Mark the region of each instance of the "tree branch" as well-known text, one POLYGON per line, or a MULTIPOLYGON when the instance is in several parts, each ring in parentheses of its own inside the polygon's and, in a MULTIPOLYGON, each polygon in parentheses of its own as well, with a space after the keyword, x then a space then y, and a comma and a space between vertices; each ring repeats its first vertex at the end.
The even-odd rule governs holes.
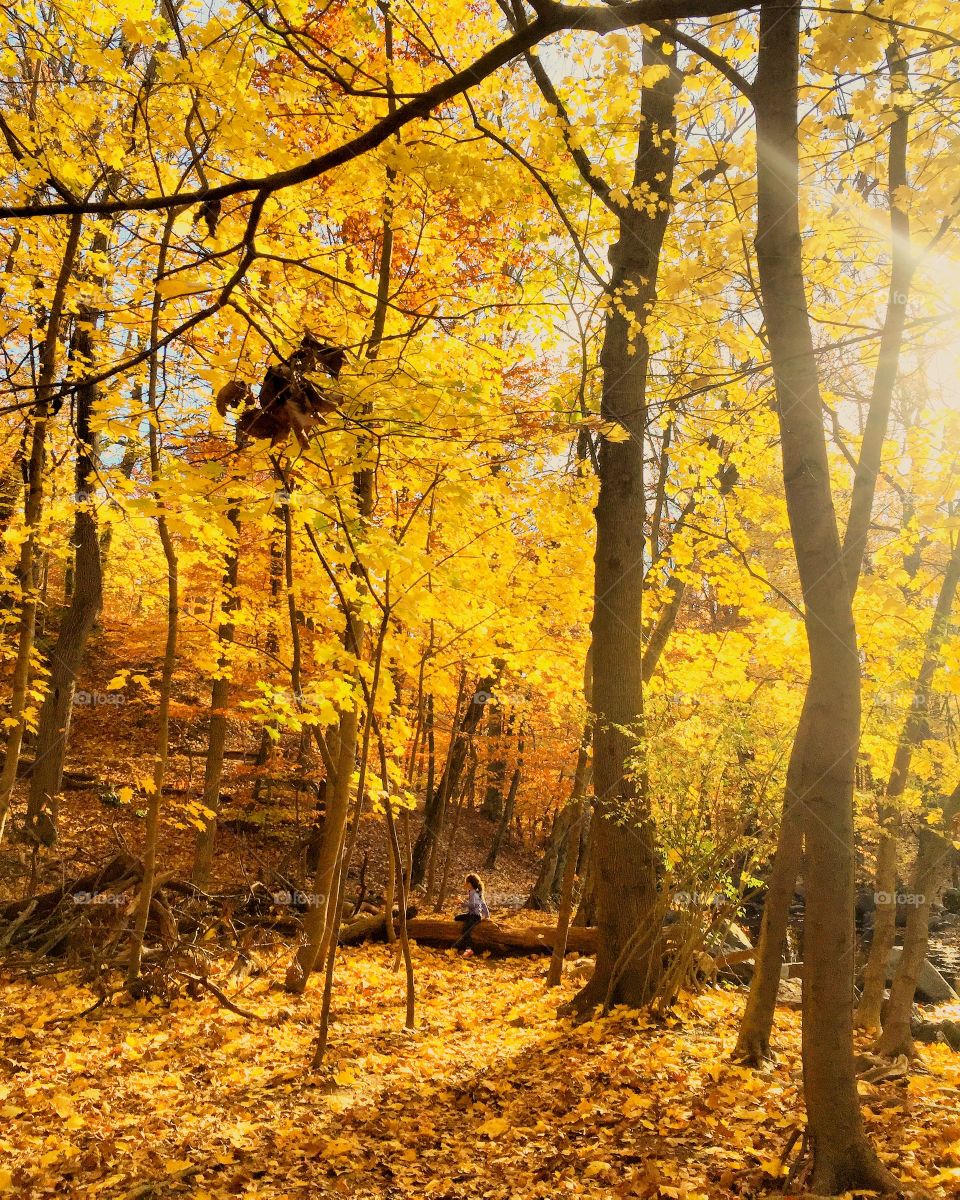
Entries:
MULTIPOLYGON (((554 33, 571 30, 603 34, 662 20, 739 14, 752 8, 731 0, 636 0, 615 8, 540 2, 537 20, 477 58, 474 62, 396 109, 362 133, 335 148, 292 168, 268 176, 237 179, 225 184, 172 195, 148 196, 123 201, 73 202, 0 206, 0 218, 17 219, 44 216, 87 214, 104 215, 121 212, 165 210, 175 206, 189 206, 254 191, 263 199, 277 191, 310 181, 374 149, 411 122, 430 114, 434 109, 477 84, 554 33)), ((59 191, 63 186, 52 177, 49 184, 59 191)))

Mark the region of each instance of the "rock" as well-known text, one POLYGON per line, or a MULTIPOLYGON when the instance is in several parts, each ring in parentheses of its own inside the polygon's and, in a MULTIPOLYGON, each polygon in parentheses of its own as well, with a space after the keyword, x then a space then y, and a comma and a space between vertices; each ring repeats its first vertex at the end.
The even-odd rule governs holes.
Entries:
POLYGON ((934 1043, 939 1042, 947 1044, 953 1051, 960 1051, 960 1022, 945 1020, 941 1022, 916 1021, 911 1024, 911 1033, 916 1040, 925 1043, 934 1043))
POLYGON ((802 985, 800 980, 796 978, 783 978, 779 983, 776 1003, 799 1010, 802 1005, 802 985))
MULTIPOLYGON (((937 1004, 960 1000, 958 995, 946 980, 926 958, 920 972, 917 984, 916 995, 930 1003, 937 1004)), ((887 983, 891 982, 902 953, 902 947, 892 947, 887 965, 887 983)))
POLYGON ((753 944, 745 930, 739 925, 732 922, 728 928, 725 934, 723 943, 724 949, 733 950, 749 950, 753 949, 753 944))
POLYGON ((943 906, 949 913, 960 914, 960 889, 954 888, 949 888, 944 891, 942 897, 943 906))

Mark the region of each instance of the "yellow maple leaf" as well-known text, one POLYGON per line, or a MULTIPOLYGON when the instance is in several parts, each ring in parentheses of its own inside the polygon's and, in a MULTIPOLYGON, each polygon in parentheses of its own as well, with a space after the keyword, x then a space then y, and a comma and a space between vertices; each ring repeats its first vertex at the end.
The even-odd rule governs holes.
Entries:
POLYGON ((483 1134, 490 1138, 496 1138, 501 1136, 510 1129, 510 1124, 505 1118, 499 1117, 495 1117, 487 1120, 478 1127, 478 1133, 483 1134))

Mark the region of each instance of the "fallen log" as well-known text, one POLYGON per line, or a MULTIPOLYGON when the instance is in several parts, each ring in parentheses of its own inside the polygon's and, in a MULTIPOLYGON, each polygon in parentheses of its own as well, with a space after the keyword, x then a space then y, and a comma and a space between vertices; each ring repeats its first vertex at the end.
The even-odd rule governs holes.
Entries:
MULTIPOLYGON (((364 916, 345 924, 341 925, 338 937, 339 945, 351 945, 372 939, 382 940, 386 935, 386 921, 384 912, 364 916)), ((417 911, 416 907, 410 906, 407 910, 408 928, 417 911)), ((394 910, 394 919, 395 925, 399 920, 399 910, 394 910)))
POLYGON ((107 891, 119 891, 139 881, 142 876, 141 862, 122 851, 104 865, 57 888, 37 896, 6 902, 0 904, 0 922, 12 921, 27 908, 31 908, 31 920, 38 920, 51 914, 67 896, 76 897, 75 903, 82 904, 107 891))
MULTIPOLYGON (((558 933, 555 926, 537 926, 510 928, 498 925, 494 920, 484 920, 473 927, 470 941, 474 950, 505 954, 551 953, 558 933)), ((409 938, 421 944, 440 948, 452 946, 463 934, 463 925, 455 921, 429 918, 419 918, 408 921, 407 930, 409 938)), ((597 931, 591 927, 571 927, 568 932, 566 951, 582 954, 596 953, 597 931)))
MULTIPOLYGON (((88 790, 96 787, 98 783, 97 776, 88 772, 65 769, 62 774, 61 781, 61 790, 88 790)), ((18 764, 17 773, 17 779, 30 779, 35 763, 32 759, 21 759, 18 764)))

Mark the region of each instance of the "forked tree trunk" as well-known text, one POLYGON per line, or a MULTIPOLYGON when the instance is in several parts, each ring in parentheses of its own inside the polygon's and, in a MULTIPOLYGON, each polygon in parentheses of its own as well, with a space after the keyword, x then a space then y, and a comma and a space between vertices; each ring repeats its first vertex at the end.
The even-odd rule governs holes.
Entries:
POLYGON ((558 914, 557 934, 547 978, 547 987, 557 986, 560 982, 573 912, 574 892, 578 861, 578 848, 582 830, 587 782, 589 775, 588 756, 592 730, 587 725, 582 736, 575 774, 573 790, 569 806, 572 818, 568 830, 558 914))
POLYGON ((590 780, 589 751, 592 731, 589 724, 585 727, 580 743, 570 796, 554 820, 541 862, 537 877, 524 907, 545 912, 555 905, 560 895, 569 857, 572 852, 574 877, 577 873, 580 836, 582 825, 582 806, 579 802, 585 795, 590 780), (571 828, 576 823, 578 836, 572 837, 571 828))
POLYGON ((921 825, 918 834, 918 850, 912 880, 903 950, 895 971, 882 1033, 876 1044, 877 1053, 892 1057, 904 1054, 912 1058, 915 1052, 911 1028, 912 1008, 917 985, 927 950, 929 935, 929 919, 932 902, 946 875, 953 847, 953 828, 960 805, 960 786, 943 803, 943 815, 939 830, 921 825))
POLYGON ((797 741, 802 747, 796 773, 807 856, 802 1038, 804 1092, 813 1159, 810 1190, 826 1196, 858 1188, 896 1189, 895 1181, 880 1163, 862 1130, 854 1062, 852 1016, 854 961, 853 789, 859 740, 860 684, 855 625, 833 504, 819 384, 804 287, 799 216, 798 96, 800 0, 766 0, 761 7, 758 67, 754 90, 757 122, 758 162, 757 262, 778 405, 786 501, 803 596, 811 671, 797 741))
MULTIPOLYGON (((865 553, 874 498, 899 363, 909 289, 915 265, 909 241, 909 218, 897 205, 898 190, 907 183, 908 113, 900 107, 889 134, 888 183, 891 231, 891 270, 887 305, 865 429, 858 461, 843 547, 845 574, 851 600, 855 596, 865 553)), ((768 1057, 784 946, 795 884, 800 870, 803 852, 800 807, 797 799, 796 782, 803 752, 800 724, 788 766, 784 801, 774 865, 768 884, 753 978, 734 1057, 756 1065, 768 1057)), ((888 54, 892 89, 905 92, 907 84, 906 63, 899 53, 888 54)))
POLYGON ((489 750, 484 799, 480 809, 481 815, 491 821, 499 821, 504 805, 504 792, 507 764, 505 754, 504 735, 503 708, 499 702, 494 702, 490 704, 487 726, 487 735, 489 750))
POLYGON ((16 652, 11 681, 11 699, 7 718, 9 729, 0 776, 0 841, 3 835, 17 774, 23 738, 38 609, 37 546, 43 507, 43 489, 46 453, 46 433, 58 365, 60 339, 67 289, 79 248, 82 219, 79 215, 71 219, 62 261, 52 297, 41 353, 35 406, 32 411, 26 477, 25 523, 26 535, 21 545, 17 573, 20 595, 20 613, 16 652))
POLYGON ((448 799, 456 794, 471 742, 479 725, 487 700, 496 682, 491 675, 480 680, 453 735, 453 742, 441 777, 432 794, 428 794, 425 806, 424 821, 413 848, 413 866, 412 883, 415 888, 424 882, 428 858, 438 837, 442 819, 442 814, 448 799))
POLYGON ((676 153, 676 98, 682 80, 676 68, 676 49, 665 33, 644 37, 643 67, 668 67, 664 76, 641 89, 641 114, 633 182, 638 193, 656 197, 656 203, 620 211, 618 239, 609 252, 611 275, 601 364, 603 371, 601 418, 617 427, 616 438, 604 437, 599 454, 600 485, 596 510, 595 605, 592 623, 595 815, 592 829, 598 935, 596 970, 573 1004, 582 1011, 598 1003, 620 1002, 640 1006, 652 996, 658 980, 657 927, 652 918, 657 891, 655 835, 646 793, 645 774, 635 760, 643 739, 642 611, 645 504, 643 466, 647 419, 645 392, 650 347, 646 330, 655 301, 659 260, 668 219, 676 153))
MULTIPOLYGON (((98 392, 95 385, 85 384, 76 390, 76 428, 77 444, 75 473, 76 505, 73 539, 75 554, 74 580, 70 603, 61 621, 57 639, 50 656, 50 674, 39 718, 26 821, 37 842, 44 842, 44 833, 55 836, 58 827, 59 797, 69 736, 76 681, 89 636, 102 607, 103 575, 97 522, 93 506, 93 491, 97 461, 97 436, 89 427, 98 392)), ((72 341, 72 353, 77 357, 81 373, 92 370, 92 333, 97 314, 83 308, 72 341)), ((101 253, 106 250, 106 238, 98 233, 93 247, 101 253)))
POLYGON ((804 723, 801 719, 788 765, 784 801, 776 852, 767 885, 753 975, 733 1057, 747 1064, 758 1066, 771 1055, 770 1040, 780 980, 780 970, 794 892, 802 855, 802 832, 798 788, 798 780, 804 723))
POLYGON ((880 1015, 890 950, 894 943, 896 912, 896 812, 908 781, 913 751, 928 735, 929 693, 940 658, 943 643, 949 631, 951 614, 960 579, 960 540, 958 538, 944 575, 930 627, 925 640, 924 653, 896 750, 886 791, 887 826, 878 851, 877 882, 877 918, 860 1001, 856 1016, 857 1025, 868 1030, 880 1028, 880 1015))
POLYGON ((571 824, 575 819, 573 795, 571 795, 555 817, 542 855, 537 877, 527 899, 525 908, 547 912, 555 903, 555 884, 558 874, 562 875, 561 860, 568 841, 571 824))
POLYGON ((896 810, 883 804, 881 837, 878 844, 875 874, 874 921, 870 951, 865 968, 862 991, 855 1015, 855 1023, 858 1028, 870 1031, 880 1029, 880 1015, 886 985, 888 962, 896 933, 896 874, 899 818, 896 810))
POLYGON ((486 869, 490 870, 494 869, 504 838, 512 820, 515 809, 517 795, 523 772, 524 740, 524 731, 522 723, 518 733, 517 752, 517 760, 515 768, 490 849, 485 864, 486 869))

